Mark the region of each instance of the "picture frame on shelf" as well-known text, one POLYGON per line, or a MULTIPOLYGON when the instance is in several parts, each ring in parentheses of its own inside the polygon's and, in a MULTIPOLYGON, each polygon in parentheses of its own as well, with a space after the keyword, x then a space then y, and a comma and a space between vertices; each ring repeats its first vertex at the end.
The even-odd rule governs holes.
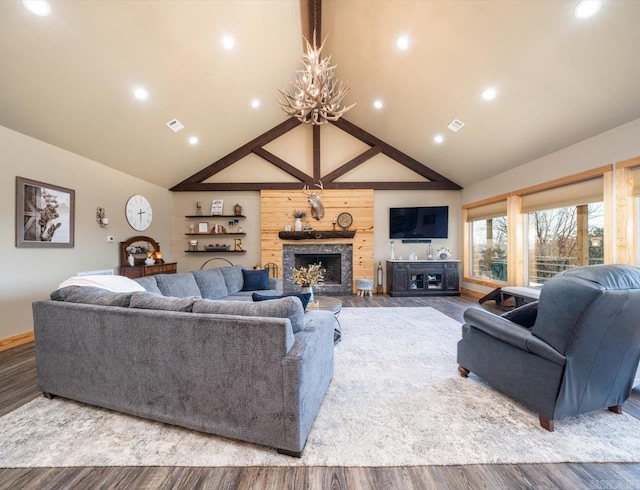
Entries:
POLYGON ((16 247, 47 248, 74 248, 75 196, 74 190, 21 177, 16 177, 16 247))
POLYGON ((209 233, 209 226, 208 222, 199 222, 198 225, 198 233, 209 233))
POLYGON ((221 199, 214 199, 213 201, 212 199, 211 211, 211 215, 213 215, 218 216, 223 214, 223 200, 221 199))

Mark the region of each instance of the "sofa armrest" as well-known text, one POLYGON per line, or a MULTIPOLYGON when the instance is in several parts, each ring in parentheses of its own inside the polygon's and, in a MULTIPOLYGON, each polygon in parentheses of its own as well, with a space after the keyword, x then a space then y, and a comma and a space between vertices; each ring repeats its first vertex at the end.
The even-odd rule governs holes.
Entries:
POLYGON ((565 365, 566 361, 566 357, 548 344, 532 334, 530 330, 506 319, 479 308, 470 308, 465 311, 464 316, 465 322, 471 326, 501 341, 513 346, 544 358, 558 365, 565 365))
POLYGON ((270 277, 268 278, 269 284, 270 291, 271 290, 276 290, 282 293, 283 289, 283 283, 281 279, 277 278, 270 277))
POLYGON ((295 334, 295 343, 282 360, 285 419, 286 445, 284 449, 295 452, 302 451, 312 424, 318 411, 333 375, 334 363, 333 328, 335 319, 332 313, 327 311, 316 311, 305 314, 306 327, 295 334))

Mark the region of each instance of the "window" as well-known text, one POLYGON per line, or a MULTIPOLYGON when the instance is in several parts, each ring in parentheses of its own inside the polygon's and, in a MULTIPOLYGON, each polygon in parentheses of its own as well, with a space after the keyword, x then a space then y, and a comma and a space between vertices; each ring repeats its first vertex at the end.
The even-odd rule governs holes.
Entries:
POLYGON ((603 203, 599 202, 582 205, 542 210, 532 212, 527 214, 528 230, 527 237, 528 247, 528 286, 533 287, 542 286, 548 279, 563 271, 573 267, 604 263, 604 232, 603 203))
POLYGON ((499 200, 467 209, 469 255, 466 259, 470 276, 478 280, 494 282, 507 282, 507 200, 499 200))
POLYGON ((471 230, 471 262, 470 266, 471 276, 479 279, 495 281, 507 281, 507 216, 501 216, 482 220, 478 220, 470 222, 471 230))

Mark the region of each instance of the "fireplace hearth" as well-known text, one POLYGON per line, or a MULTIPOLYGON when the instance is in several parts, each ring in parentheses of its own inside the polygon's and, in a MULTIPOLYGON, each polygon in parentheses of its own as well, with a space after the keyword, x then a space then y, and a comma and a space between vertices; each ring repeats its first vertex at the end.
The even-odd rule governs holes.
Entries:
POLYGON ((300 292, 301 287, 293 282, 291 275, 291 268, 296 267, 306 266, 320 262, 326 271, 324 275, 324 284, 314 290, 317 295, 346 294, 351 294, 353 278, 353 248, 351 244, 315 244, 313 245, 283 245, 283 272, 284 294, 300 292))

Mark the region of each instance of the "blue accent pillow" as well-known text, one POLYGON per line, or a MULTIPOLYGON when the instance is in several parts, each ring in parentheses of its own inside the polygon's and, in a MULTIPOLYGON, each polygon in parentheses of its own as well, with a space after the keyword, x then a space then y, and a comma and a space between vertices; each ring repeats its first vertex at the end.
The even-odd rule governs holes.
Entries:
POLYGON ((283 298, 288 296, 297 297, 301 300, 303 309, 305 311, 311 297, 311 293, 302 293, 283 295, 262 295, 257 293, 253 293, 252 298, 254 302, 277 299, 283 298))
POLYGON ((249 269, 242 269, 243 279, 243 286, 242 291, 269 290, 269 271, 266 269, 251 270, 249 269))

